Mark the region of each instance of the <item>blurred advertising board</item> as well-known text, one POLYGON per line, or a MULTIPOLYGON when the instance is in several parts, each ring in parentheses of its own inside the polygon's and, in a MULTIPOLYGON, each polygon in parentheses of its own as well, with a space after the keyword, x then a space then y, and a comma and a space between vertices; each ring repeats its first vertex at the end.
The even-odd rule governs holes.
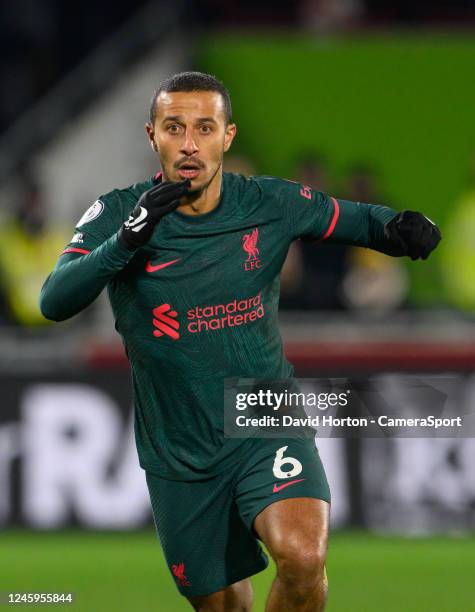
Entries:
MULTIPOLYGON (((57 529, 75 525, 90 529, 135 529, 151 524, 150 506, 143 472, 139 467, 134 443, 131 385, 127 369, 120 365, 99 368, 97 364, 63 372, 45 373, 22 372, 2 374, 2 409, 0 415, 0 525, 4 528, 21 525, 41 529, 57 529)), ((334 527, 359 525, 378 530, 416 533, 475 529, 475 437, 390 437, 385 435, 377 437, 321 436, 318 445, 333 494, 332 517, 334 527)), ((451 374, 464 402, 475 408, 475 375, 471 372, 451 374)), ((397 373, 380 372, 377 376, 387 386, 389 395, 397 389, 397 373)))

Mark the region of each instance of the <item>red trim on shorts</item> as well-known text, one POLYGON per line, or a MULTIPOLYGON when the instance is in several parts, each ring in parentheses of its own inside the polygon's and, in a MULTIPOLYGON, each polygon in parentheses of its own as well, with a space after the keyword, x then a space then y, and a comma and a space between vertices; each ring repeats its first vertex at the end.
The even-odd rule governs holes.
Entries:
POLYGON ((334 204, 334 210, 333 217, 327 231, 321 240, 326 240, 333 232, 339 217, 339 205, 337 200, 333 197, 331 197, 332 200, 334 204))
POLYGON ((90 251, 85 249, 84 249, 72 247, 65 249, 60 255, 73 252, 78 252, 83 254, 87 254, 91 252, 90 251))

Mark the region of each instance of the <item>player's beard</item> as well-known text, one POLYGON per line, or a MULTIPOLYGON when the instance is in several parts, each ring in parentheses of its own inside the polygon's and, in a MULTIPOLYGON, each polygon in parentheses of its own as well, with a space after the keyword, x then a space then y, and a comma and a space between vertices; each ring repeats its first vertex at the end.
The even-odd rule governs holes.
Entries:
POLYGON ((218 164, 215 171, 207 182, 203 185, 201 185, 194 189, 188 190, 185 198, 188 203, 192 203, 198 199, 202 194, 209 186, 215 178, 222 166, 222 159, 218 164))

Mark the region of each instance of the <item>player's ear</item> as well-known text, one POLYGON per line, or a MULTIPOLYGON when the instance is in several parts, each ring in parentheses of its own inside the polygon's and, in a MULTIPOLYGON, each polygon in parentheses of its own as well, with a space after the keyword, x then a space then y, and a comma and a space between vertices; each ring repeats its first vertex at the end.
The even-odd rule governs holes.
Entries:
POLYGON ((145 125, 145 129, 149 139, 152 149, 156 152, 158 152, 158 147, 154 139, 154 129, 151 123, 147 122, 145 125))
POLYGON ((237 128, 235 124, 228 124, 225 131, 224 144, 224 152, 228 151, 237 132, 237 128))

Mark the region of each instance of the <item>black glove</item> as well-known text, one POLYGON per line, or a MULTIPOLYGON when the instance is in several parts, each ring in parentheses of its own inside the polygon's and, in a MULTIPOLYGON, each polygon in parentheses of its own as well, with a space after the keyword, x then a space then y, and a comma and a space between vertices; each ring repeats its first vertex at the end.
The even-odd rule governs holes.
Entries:
POLYGON ((127 221, 123 224, 118 233, 118 238, 120 242, 130 250, 134 250, 145 245, 149 241, 158 222, 167 214, 173 211, 178 207, 180 197, 184 196, 191 184, 190 179, 178 182, 163 182, 156 185, 142 194, 127 221))
POLYGON ((441 234, 439 228, 431 221, 421 213, 406 210, 399 213, 390 221, 385 225, 384 234, 387 241, 387 253, 396 256, 407 255, 413 260, 420 258, 425 260, 436 247, 441 239, 441 234))

